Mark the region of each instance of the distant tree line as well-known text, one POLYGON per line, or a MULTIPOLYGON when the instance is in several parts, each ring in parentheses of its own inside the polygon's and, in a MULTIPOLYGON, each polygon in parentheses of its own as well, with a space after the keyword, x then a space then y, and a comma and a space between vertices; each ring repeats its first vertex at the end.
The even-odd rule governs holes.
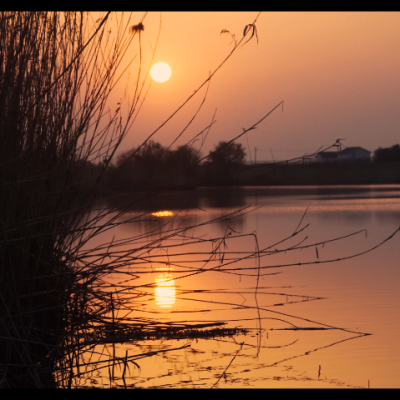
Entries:
MULTIPOLYGON (((303 184, 320 182, 316 171, 307 173, 304 169, 293 166, 293 177, 284 173, 286 167, 277 175, 278 167, 271 169, 267 166, 262 170, 258 169, 253 171, 244 169, 246 153, 243 147, 240 143, 220 141, 209 153, 207 157, 203 159, 201 153, 191 146, 187 145, 170 150, 159 143, 150 140, 142 146, 133 148, 119 155, 115 163, 109 166, 102 178, 103 188, 108 191, 130 191, 136 188, 144 189, 159 187, 180 189, 201 186, 268 185, 278 184, 303 184)), ((75 169, 82 172, 74 181, 76 190, 92 185, 101 176, 103 168, 101 164, 95 164, 87 161, 77 160, 75 169), (83 169, 81 163, 86 163, 83 169)), ((385 148, 379 148, 375 150, 373 159, 375 163, 380 164, 395 162, 400 162, 400 144, 385 148)), ((325 175, 321 182, 364 182, 368 178, 359 177, 349 178, 349 173, 341 178, 337 176, 338 165, 325 175)), ((386 170, 379 173, 386 178, 376 178, 374 170, 369 172, 371 182, 388 181, 397 182, 398 178, 394 177, 386 170)))
MULTIPOLYGON (((109 166, 103 178, 105 188, 112 190, 130 190, 136 187, 143 188, 161 187, 178 188, 192 187, 202 185, 235 185, 235 171, 245 164, 245 151, 240 143, 220 141, 209 154, 205 160, 201 161, 201 153, 190 145, 179 146, 175 149, 169 149, 157 142, 150 140, 141 146, 133 148, 119 155, 115 163, 109 166)), ((100 175, 102 168, 100 164, 96 165, 86 161, 86 167, 80 180, 76 182, 76 187, 91 185, 100 175)))
POLYGON ((400 162, 400 145, 398 144, 397 144, 387 148, 383 148, 379 147, 374 153, 374 161, 377 162, 400 162))
POLYGON ((156 185, 167 186, 185 185, 196 179, 198 171, 200 156, 200 152, 188 145, 180 146, 173 150, 166 148, 159 143, 150 140, 143 145, 137 148, 133 148, 121 154, 117 159, 116 164, 111 167, 110 173, 114 176, 113 181, 113 186, 119 188, 136 186, 145 187, 151 187, 156 185))

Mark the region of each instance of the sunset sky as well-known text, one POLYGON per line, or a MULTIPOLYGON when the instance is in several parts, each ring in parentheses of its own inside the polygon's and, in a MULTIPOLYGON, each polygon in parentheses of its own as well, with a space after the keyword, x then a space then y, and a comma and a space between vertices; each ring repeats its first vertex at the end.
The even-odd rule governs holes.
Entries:
MULTIPOLYGON (((348 147, 360 146, 372 152, 379 147, 387 147, 400 142, 399 132, 400 124, 400 53, 398 49, 400 34, 400 12, 262 12, 257 21, 258 45, 255 37, 243 46, 239 47, 212 79, 206 102, 193 123, 174 146, 185 143, 209 124, 216 109, 216 120, 202 148, 203 156, 221 140, 229 140, 253 124, 284 99, 284 110, 278 109, 255 129, 239 140, 246 148, 250 148, 252 159, 257 146, 257 161, 271 160, 271 149, 276 160, 282 160, 313 153, 322 146, 327 147, 340 138, 345 138, 343 144, 348 147)), ((149 92, 138 117, 121 148, 125 150, 138 145, 190 96, 233 49, 232 38, 227 34, 219 34, 224 29, 229 30, 238 41, 242 38, 244 27, 255 19, 258 13, 252 12, 161 12, 161 31, 154 62, 166 62, 172 69, 172 77, 164 83, 152 82, 149 92)), ((168 146, 189 121, 202 102, 206 87, 203 87, 181 111, 178 115, 152 138, 168 146)), ((150 11, 143 21, 145 29, 142 35, 143 67, 149 68, 160 22, 160 13, 150 11)), ((139 21, 144 13, 133 13, 134 24, 139 21)), ((137 71, 137 63, 132 65, 130 72, 137 71)), ((129 86, 135 87, 132 76, 129 86)))

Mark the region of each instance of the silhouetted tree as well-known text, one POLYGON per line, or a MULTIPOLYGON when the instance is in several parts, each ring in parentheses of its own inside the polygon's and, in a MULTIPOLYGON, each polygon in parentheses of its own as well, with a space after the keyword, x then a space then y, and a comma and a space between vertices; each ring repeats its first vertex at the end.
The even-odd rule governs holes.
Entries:
POLYGON ((240 143, 228 142, 221 141, 215 147, 214 151, 210 151, 208 158, 210 163, 216 166, 228 166, 230 167, 235 166, 239 166, 244 164, 245 156, 246 155, 245 151, 240 143))
POLYGON ((167 158, 167 166, 170 171, 173 178, 171 183, 180 185, 183 184, 193 184, 192 181, 197 177, 199 168, 199 164, 200 156, 199 151, 188 145, 179 146, 176 150, 171 151, 170 150, 166 156, 167 158))
POLYGON ((199 162, 200 156, 197 150, 192 147, 188 145, 179 146, 176 150, 169 152, 168 157, 168 161, 178 168, 182 169, 190 166, 194 166, 199 162))
POLYGON ((387 148, 378 148, 374 153, 374 161, 377 162, 400 162, 400 145, 398 144, 397 144, 387 148))
POLYGON ((216 184, 230 184, 234 182, 233 171, 244 164, 246 154, 243 146, 239 143, 221 141, 215 147, 214 151, 210 151, 207 162, 205 164, 207 169, 208 179, 207 177, 208 182, 216 184))
POLYGON ((150 140, 139 148, 134 148, 125 152, 118 157, 116 165, 115 179, 118 186, 125 185, 150 185, 159 183, 166 173, 165 169, 167 161, 166 150, 160 143, 150 140))

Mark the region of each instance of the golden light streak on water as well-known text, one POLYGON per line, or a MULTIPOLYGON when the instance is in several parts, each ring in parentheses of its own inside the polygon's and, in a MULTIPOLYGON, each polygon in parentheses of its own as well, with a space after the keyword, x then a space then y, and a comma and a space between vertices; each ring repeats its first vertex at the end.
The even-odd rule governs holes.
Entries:
POLYGON ((172 307, 175 302, 175 284, 172 274, 166 272, 158 274, 155 280, 156 287, 155 288, 155 293, 156 303, 159 307, 164 308, 168 308, 172 307))
POLYGON ((173 216, 173 212, 171 211, 156 211, 158 212, 153 212, 152 215, 158 217, 162 217, 173 216))

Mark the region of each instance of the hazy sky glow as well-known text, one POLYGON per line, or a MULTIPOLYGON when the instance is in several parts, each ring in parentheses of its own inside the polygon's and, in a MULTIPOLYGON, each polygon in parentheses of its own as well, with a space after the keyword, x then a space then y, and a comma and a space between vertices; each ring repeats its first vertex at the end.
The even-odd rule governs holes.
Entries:
MULTIPOLYGON (((256 129, 246 135, 253 156, 257 146, 257 160, 269 160, 273 151, 275 159, 287 159, 313 152, 321 146, 329 146, 338 138, 347 138, 343 143, 347 146, 360 146, 372 151, 379 147, 390 146, 399 142, 400 115, 398 109, 400 102, 400 53, 397 48, 400 35, 400 13, 368 12, 355 13, 347 12, 263 12, 256 23, 259 42, 254 39, 237 50, 211 81, 206 102, 193 123, 175 145, 183 144, 209 124, 216 108, 216 123, 211 130, 202 149, 204 156, 219 140, 229 140, 254 123, 284 99, 284 112, 277 110, 256 129)), ((139 144, 187 99, 233 49, 230 35, 219 35, 222 29, 229 30, 240 41, 246 24, 252 23, 257 14, 253 12, 161 12, 161 32, 154 62, 163 61, 169 64, 172 70, 172 78, 161 84, 153 83, 140 113, 121 149, 126 150, 139 144)), ((203 87, 175 118, 154 136, 154 140, 168 146, 189 121, 202 101, 207 87, 203 87)), ((142 33, 143 69, 149 68, 160 22, 160 13, 150 12, 143 21, 145 29, 142 33)), ((131 67, 130 85, 133 91, 138 62, 131 67)), ((138 22, 144 13, 133 13, 133 23, 138 22)), ((247 142, 244 136, 240 141, 247 148, 247 142)))

